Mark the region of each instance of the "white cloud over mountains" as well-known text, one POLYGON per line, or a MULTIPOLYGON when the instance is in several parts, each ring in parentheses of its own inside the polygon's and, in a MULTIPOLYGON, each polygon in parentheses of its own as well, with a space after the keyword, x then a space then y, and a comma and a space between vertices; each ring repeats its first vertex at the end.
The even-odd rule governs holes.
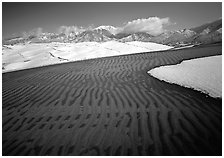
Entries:
MULTIPOLYGON (((152 35, 157 35, 162 33, 165 31, 164 26, 170 25, 171 23, 168 17, 167 18, 151 17, 150 17, 145 19, 145 18, 133 20, 128 22, 122 26, 120 27, 113 27, 113 33, 131 33, 142 32, 146 32, 152 35)), ((88 27, 76 26, 60 26, 57 30, 58 33, 63 33, 67 36, 69 36, 71 33, 78 34, 84 31, 89 30, 93 30, 94 28, 92 25, 88 27)), ((41 28, 36 28, 28 32, 24 32, 23 35, 23 36, 34 35, 39 36, 43 31, 43 29, 41 28)))
MULTIPOLYGON (((131 33, 142 32, 146 32, 152 35, 157 35, 162 33, 165 31, 164 26, 170 25, 171 23, 169 18, 150 17, 146 19, 145 18, 139 19, 134 20, 130 21, 123 26, 117 28, 113 30, 115 33, 131 33)), ((75 33, 77 34, 86 30, 92 30, 94 26, 90 26, 87 28, 76 26, 60 26, 58 30, 59 33, 63 33, 67 35, 67 36, 71 33, 75 33)))
POLYGON ((139 19, 128 22, 125 26, 121 28, 122 31, 120 32, 127 33, 144 32, 146 32, 153 35, 157 35, 163 33, 164 31, 164 27, 165 25, 169 25, 171 23, 169 19, 170 18, 168 18, 150 17, 146 19, 139 19))
MULTIPOLYGON (((170 25, 171 23, 169 18, 150 17, 146 19, 143 18, 130 21, 123 26, 115 28, 117 29, 113 31, 115 32, 118 33, 131 33, 142 32, 146 32, 152 35, 157 35, 162 33, 165 31, 164 26, 170 25)), ((66 33, 64 34, 68 35, 73 32, 77 32, 78 33, 82 32, 86 30, 91 30, 94 28, 91 26, 87 28, 75 26, 62 26, 59 28, 59 32, 62 33, 66 33)))

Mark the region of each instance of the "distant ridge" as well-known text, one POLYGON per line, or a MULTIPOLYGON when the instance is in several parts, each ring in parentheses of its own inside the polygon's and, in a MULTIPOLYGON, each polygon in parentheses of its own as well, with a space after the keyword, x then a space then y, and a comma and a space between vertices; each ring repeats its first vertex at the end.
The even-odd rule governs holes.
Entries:
POLYGON ((153 42, 177 47, 179 46, 195 44, 205 44, 221 42, 222 40, 222 18, 213 22, 204 24, 200 26, 189 29, 185 29, 174 31, 167 31, 159 35, 155 36, 149 34, 145 32, 125 33, 117 33, 119 29, 113 26, 100 26, 95 28, 91 30, 87 30, 82 32, 73 32, 68 35, 62 34, 64 33, 59 34, 55 33, 42 33, 38 35, 31 34, 24 36, 17 36, 12 38, 4 39, 2 40, 3 45, 11 45, 19 43, 39 43, 62 42, 68 43, 89 42, 103 42, 115 40, 115 41, 126 42, 136 41, 147 42, 153 42))

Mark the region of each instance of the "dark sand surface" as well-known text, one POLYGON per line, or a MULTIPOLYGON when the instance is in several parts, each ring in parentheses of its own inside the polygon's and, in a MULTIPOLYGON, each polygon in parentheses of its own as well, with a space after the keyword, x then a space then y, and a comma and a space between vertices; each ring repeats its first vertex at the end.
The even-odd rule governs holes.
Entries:
POLYGON ((206 95, 190 89, 160 81, 148 75, 147 71, 157 66, 179 63, 183 60, 221 54, 221 45, 213 45, 204 47, 190 48, 182 50, 154 52, 96 59, 44 67, 8 73, 3 73, 2 106, 2 114, 3 118, 2 127, 2 149, 3 155, 222 155, 222 100, 209 97, 206 95))

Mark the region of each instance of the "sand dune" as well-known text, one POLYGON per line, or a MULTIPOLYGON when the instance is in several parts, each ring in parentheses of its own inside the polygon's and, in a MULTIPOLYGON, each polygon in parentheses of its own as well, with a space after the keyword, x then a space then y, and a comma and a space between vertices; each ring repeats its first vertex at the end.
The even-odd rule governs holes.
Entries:
POLYGON ((3 73, 2 102, 2 114, 3 118, 2 133, 2 149, 3 155, 222 155, 222 113, 221 100, 212 98, 193 90, 184 88, 180 86, 168 84, 148 75, 147 71, 159 66, 179 63, 184 60, 201 57, 222 54, 221 46, 208 46, 210 47, 192 48, 185 50, 156 52, 121 56, 82 61, 32 69, 8 73, 3 73))
POLYGON ((150 70, 148 73, 155 77, 168 82, 173 83, 198 90, 208 94, 213 97, 222 97, 222 57, 220 54, 219 56, 215 56, 209 57, 190 60, 184 61, 182 63, 175 65, 168 66, 164 66, 150 70))
POLYGON ((137 53, 153 51, 166 50, 172 48, 172 47, 160 44, 153 43, 147 42, 133 42, 123 43, 115 41, 111 41, 102 43, 94 42, 70 43, 51 43, 31 44, 21 45, 7 46, 3 46, 3 54, 2 58, 3 68, 3 72, 6 72, 30 68, 43 66, 74 61, 97 58, 102 57, 115 56, 120 55, 137 53))

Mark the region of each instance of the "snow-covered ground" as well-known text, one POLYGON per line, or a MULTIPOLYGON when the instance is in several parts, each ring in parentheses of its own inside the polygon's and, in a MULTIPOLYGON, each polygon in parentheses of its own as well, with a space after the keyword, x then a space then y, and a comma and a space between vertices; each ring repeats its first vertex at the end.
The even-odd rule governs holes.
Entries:
POLYGON ((177 50, 181 49, 194 47, 196 45, 188 45, 186 46, 182 46, 180 47, 174 48, 172 49, 177 50))
POLYGON ((219 56, 215 56, 196 59, 184 61, 181 63, 176 65, 166 66, 162 66, 148 71, 148 73, 157 78, 161 80, 167 81, 167 82, 179 84, 179 85, 192 88, 209 94, 210 96, 215 97, 222 97, 222 57, 220 54, 219 56))
POLYGON ((66 62, 81 60, 96 58, 102 57, 115 56, 120 55, 137 53, 155 51, 171 49, 172 47, 160 44, 153 43, 149 42, 129 42, 125 43, 114 41, 110 41, 102 43, 93 42, 71 43, 53 43, 31 44, 22 44, 11 46, 3 46, 2 51, 2 60, 3 72, 5 72, 24 69, 43 66, 66 62))

